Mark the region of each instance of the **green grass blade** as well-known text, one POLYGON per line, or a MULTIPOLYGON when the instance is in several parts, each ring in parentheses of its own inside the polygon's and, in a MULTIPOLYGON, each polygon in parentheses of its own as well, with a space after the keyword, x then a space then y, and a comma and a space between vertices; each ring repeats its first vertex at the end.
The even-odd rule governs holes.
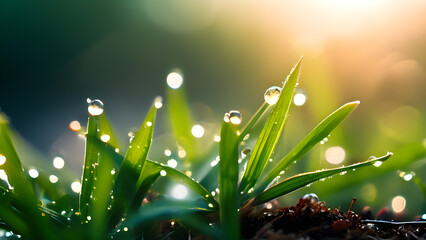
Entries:
POLYGON ((263 114, 270 106, 269 104, 264 101, 260 108, 257 111, 252 117, 245 127, 244 128, 240 135, 239 141, 241 142, 248 133, 252 130, 254 126, 258 121, 259 119, 263 114))
POLYGON ((178 145, 184 148, 186 152, 188 161, 192 161, 197 158, 199 152, 198 143, 195 138, 191 133, 192 128, 194 124, 191 111, 185 94, 184 85, 177 89, 167 88, 167 105, 169 116, 175 137, 178 145))
POLYGON ((156 107, 152 106, 141 127, 134 137, 128 149, 118 173, 113 190, 113 200, 108 225, 108 229, 113 229, 133 202, 133 200, 137 191, 137 183, 139 178, 151 145, 154 129, 156 113, 156 107))
POLYGON ((273 181, 275 177, 279 176, 280 172, 286 170, 288 166, 296 161, 306 154, 309 151, 317 144, 330 134, 330 132, 336 128, 359 104, 359 100, 345 104, 338 109, 332 113, 320 123, 282 159, 279 162, 265 177, 255 188, 255 192, 261 192, 266 188, 268 184, 273 181))
POLYGON ((79 211, 81 215, 81 221, 84 222, 87 218, 89 210, 91 196, 94 185, 95 178, 96 164, 99 161, 98 156, 99 151, 96 146, 95 143, 100 137, 98 133, 99 125, 99 116, 89 116, 88 121, 86 139, 86 144, 84 164, 83 169, 81 181, 81 188, 79 200, 79 211))
POLYGON ((253 149, 252 154, 248 162, 247 167, 240 184, 240 190, 246 193, 254 186, 265 167, 281 134, 291 103, 292 98, 299 79, 300 68, 302 57, 291 71, 287 80, 284 84, 281 94, 266 123, 253 149))
POLYGON ((377 158, 363 162, 358 163, 347 166, 340 167, 327 170, 323 170, 296 175, 284 180, 268 189, 257 196, 253 199, 252 205, 256 205, 261 204, 296 190, 321 179, 329 177, 338 173, 351 171, 358 168, 375 164, 377 162, 381 162, 385 161, 393 155, 392 153, 388 153, 387 155, 377 158))
POLYGON ((210 204, 212 204, 212 207, 208 207, 210 211, 214 211, 217 210, 219 205, 212 195, 200 184, 193 179, 182 172, 170 167, 162 165, 153 161, 147 160, 146 163, 149 166, 155 171, 159 173, 163 169, 166 173, 166 177, 168 177, 173 180, 186 186, 193 191, 198 194, 202 197, 210 204))
POLYGON ((239 239, 240 231, 240 226, 238 210, 239 206, 238 179, 239 168, 238 167, 238 158, 239 154, 238 149, 239 137, 237 133, 238 131, 238 127, 230 122, 223 121, 221 132, 221 139, 219 147, 220 158, 219 165, 219 183, 220 217, 220 225, 227 239, 239 239))
POLYGON ((0 154, 5 158, 5 162, 0 166, 0 170, 4 170, 8 178, 8 182, 13 188, 13 192, 17 194, 20 199, 25 199, 25 204, 22 205, 20 210, 26 218, 24 219, 30 232, 29 233, 33 238, 48 239, 53 239, 52 233, 47 230, 51 227, 47 219, 43 218, 41 213, 37 208, 37 200, 33 186, 24 171, 20 160, 10 136, 10 131, 7 118, 0 112, 0 154))
MULTIPOLYGON (((223 239, 222 233, 217 229, 208 225, 208 222, 200 218, 202 216, 208 213, 209 209, 205 209, 203 206, 199 206, 193 202, 180 202, 160 201, 142 206, 138 213, 134 215, 121 224, 120 227, 128 227, 130 233, 137 225, 139 230, 143 227, 152 223, 152 222, 172 219, 176 220, 177 219, 181 222, 205 235, 218 239, 223 239)), ((120 231, 119 234, 115 234, 113 238, 121 238, 121 234, 126 234, 120 231)))
POLYGON ((22 166, 22 164, 16 151, 10 136, 10 130, 8 126, 8 121, 5 116, 0 113, 0 154, 6 159, 4 164, 0 165, 0 169, 4 170, 8 177, 8 181, 13 188, 15 193, 31 202, 36 202, 36 198, 35 193, 30 180, 27 177, 22 166))

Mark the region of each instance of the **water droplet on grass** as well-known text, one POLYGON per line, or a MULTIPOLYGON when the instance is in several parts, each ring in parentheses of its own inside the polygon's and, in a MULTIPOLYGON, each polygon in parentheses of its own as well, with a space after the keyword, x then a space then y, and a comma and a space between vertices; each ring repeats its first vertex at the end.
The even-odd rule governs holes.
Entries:
POLYGON ((103 102, 97 99, 94 100, 89 103, 89 105, 88 110, 89 114, 93 116, 97 116, 103 113, 104 109, 104 106, 103 102))
POLYGON ((304 199, 308 199, 312 202, 310 203, 313 203, 319 202, 319 197, 314 193, 308 193, 310 194, 306 194, 303 198, 304 199))
POLYGON ((251 149, 250 148, 246 148, 242 150, 241 155, 243 159, 247 157, 247 156, 251 154, 251 149))
POLYGON ((274 105, 278 100, 280 96, 282 90, 281 88, 276 86, 273 86, 266 90, 266 91, 264 95, 264 98, 267 103, 271 105, 274 105))
POLYGON ((236 110, 231 110, 229 113, 229 121, 233 124, 238 125, 240 124, 242 120, 242 116, 240 112, 236 110))

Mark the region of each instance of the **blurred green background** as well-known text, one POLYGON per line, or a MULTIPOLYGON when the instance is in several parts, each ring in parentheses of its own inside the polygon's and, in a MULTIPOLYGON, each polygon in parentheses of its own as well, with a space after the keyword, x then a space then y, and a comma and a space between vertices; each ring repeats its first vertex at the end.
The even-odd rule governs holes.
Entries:
MULTIPOLYGON (((167 75, 176 68, 180 69, 196 121, 206 128, 205 139, 219 133, 218 124, 227 110, 239 109, 247 120, 262 103, 265 90, 272 85, 280 85, 300 55, 305 56, 299 91, 308 98, 302 106, 293 105, 280 144, 281 150, 274 154, 279 159, 321 120, 338 107, 348 101, 361 100, 361 105, 341 126, 332 133, 327 142, 313 150, 310 155, 290 170, 297 172, 337 166, 327 162, 326 150, 335 146, 343 148, 345 154, 342 165, 368 159, 370 155, 380 156, 391 150, 395 155, 381 167, 364 169, 315 184, 281 199, 283 205, 294 204, 297 198, 313 191, 331 207, 341 207, 345 211, 355 195, 359 200, 355 207, 358 211, 368 204, 376 212, 384 207, 392 208, 392 201, 397 195, 406 198, 406 207, 397 216, 408 219, 426 212, 426 204, 421 191, 413 181, 405 181, 399 177, 400 171, 413 171, 426 183, 426 13, 426 1, 343 0, 300 1, 147 0, 143 1, 75 1, 67 2, 45 1, 40 2, 0 1, 0 109, 8 115, 14 128, 34 147, 34 151, 20 153, 29 163, 38 151, 38 157, 50 163, 54 156, 62 156, 66 161, 66 167, 79 176, 83 159, 84 141, 68 129, 69 122, 76 120, 85 125, 87 114, 86 98, 100 98, 105 104, 105 111, 123 142, 127 141, 127 131, 137 128, 156 95, 165 95, 167 75)), ((160 113, 155 138, 160 139, 170 132, 166 114, 160 113)))

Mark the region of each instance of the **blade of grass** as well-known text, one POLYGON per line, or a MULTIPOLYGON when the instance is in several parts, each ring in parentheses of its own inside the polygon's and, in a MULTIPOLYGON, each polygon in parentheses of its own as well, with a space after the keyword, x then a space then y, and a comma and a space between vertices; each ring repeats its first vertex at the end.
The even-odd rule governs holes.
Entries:
POLYGON ((109 216, 108 225, 108 229, 113 229, 120 220, 132 203, 137 191, 137 183, 148 154, 151 145, 155 122, 156 110, 155 106, 152 106, 141 127, 134 137, 128 149, 121 166, 118 172, 113 190, 113 199, 109 216))
POLYGON ((53 234, 47 230, 50 229, 50 225, 47 219, 43 218, 41 213, 37 208, 37 200, 33 186, 33 185, 24 172, 22 165, 10 136, 10 131, 7 118, 0 112, 0 154, 5 158, 5 162, 0 167, 0 169, 4 170, 8 178, 9 183, 13 188, 13 192, 17 194, 19 198, 25 199, 25 204, 22 205, 20 210, 26 217, 24 220, 30 230, 29 234, 30 234, 32 238, 47 239, 54 239, 53 234))
POLYGON ((282 159, 278 163, 259 183, 255 188, 255 193, 259 193, 263 191, 280 173, 280 172, 285 170, 293 163, 298 160, 314 147, 317 144, 330 134, 351 112, 359 105, 359 101, 356 101, 345 104, 338 109, 332 113, 320 123, 301 141, 282 159))
POLYGON ((167 104, 169 116, 175 137, 178 145, 184 148, 186 152, 187 160, 192 161, 197 158, 198 154, 198 143, 195 138, 191 133, 191 130, 194 124, 191 111, 186 97, 184 86, 177 89, 167 88, 167 104))
POLYGON ((99 161, 99 151, 94 143, 96 142, 99 137, 98 131, 99 127, 99 116, 89 116, 88 121, 86 139, 85 157, 84 162, 82 175, 81 180, 81 189, 79 199, 79 209, 81 220, 82 222, 86 221, 88 215, 90 204, 93 187, 94 187, 95 171, 97 171, 96 165, 99 161))
POLYGON ((225 235, 226 239, 239 239, 240 231, 240 226, 238 210, 239 206, 238 181, 238 175, 239 171, 238 166, 238 142, 239 137, 237 133, 238 131, 238 127, 230 122, 224 121, 222 125, 220 137, 221 137, 219 148, 220 157, 219 166, 219 184, 220 216, 220 225, 225 235))
POLYGON ((164 170, 166 172, 166 176, 177 182, 182 184, 186 186, 193 191, 198 194, 206 200, 207 202, 212 204, 214 206, 209 208, 210 212, 211 211, 217 210, 219 205, 212 195, 200 184, 195 181, 195 180, 188 176, 186 174, 175 169, 167 166, 164 166, 160 164, 153 161, 148 160, 147 159, 146 164, 156 171, 161 172, 159 171, 164 170))
POLYGON ((252 129, 259 119, 263 114, 270 106, 267 102, 263 102, 263 103, 261 106, 253 116, 244 128, 242 132, 239 137, 239 142, 241 142, 244 138, 252 129))
POLYGON ((284 180, 268 189, 257 196, 256 196, 251 204, 253 206, 261 204, 286 194, 303 187, 307 186, 307 185, 319 180, 342 172, 349 171, 362 167, 372 165, 377 162, 381 162, 385 161, 393 155, 392 153, 388 153, 387 155, 377 158, 363 162, 358 163, 347 166, 340 167, 326 170, 321 170, 313 172, 305 173, 294 176, 284 180))
POLYGON ((298 82, 302 57, 291 71, 287 80, 284 84, 281 94, 266 123, 256 143, 251 156, 248 162, 247 167, 240 184, 240 191, 246 193, 254 186, 265 167, 281 134, 291 103, 292 97, 298 82))
MULTIPOLYGON (((215 228, 208 225, 206 221, 202 220, 197 216, 201 216, 208 213, 209 209, 206 209, 201 206, 197 206, 194 202, 179 202, 161 201, 146 205, 141 208, 138 213, 134 215, 121 224, 119 227, 124 226, 128 227, 130 229, 134 229, 134 226, 142 227, 155 221, 158 221, 172 219, 179 219, 187 225, 197 230, 207 236, 210 236, 216 239, 223 239, 222 233, 215 228)), ((115 233, 114 238, 119 237, 115 233)), ((122 233, 123 231, 118 232, 122 233)))

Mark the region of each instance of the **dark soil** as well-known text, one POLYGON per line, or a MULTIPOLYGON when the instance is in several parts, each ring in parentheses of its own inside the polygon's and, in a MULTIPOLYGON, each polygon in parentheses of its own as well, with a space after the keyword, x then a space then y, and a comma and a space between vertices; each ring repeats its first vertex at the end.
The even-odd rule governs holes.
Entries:
MULTIPOLYGON (((305 197, 300 199, 296 205, 275 210, 264 209, 254 214, 252 213, 242 220, 242 230, 243 238, 248 239, 266 239, 270 240, 289 239, 302 239, 306 240, 313 239, 417 239, 426 239, 426 221, 399 222, 372 220, 367 220, 352 211, 344 212, 339 209, 329 209, 324 202, 320 202, 316 197, 305 197)), ((363 217, 370 215, 367 213, 363 213, 363 217)))

